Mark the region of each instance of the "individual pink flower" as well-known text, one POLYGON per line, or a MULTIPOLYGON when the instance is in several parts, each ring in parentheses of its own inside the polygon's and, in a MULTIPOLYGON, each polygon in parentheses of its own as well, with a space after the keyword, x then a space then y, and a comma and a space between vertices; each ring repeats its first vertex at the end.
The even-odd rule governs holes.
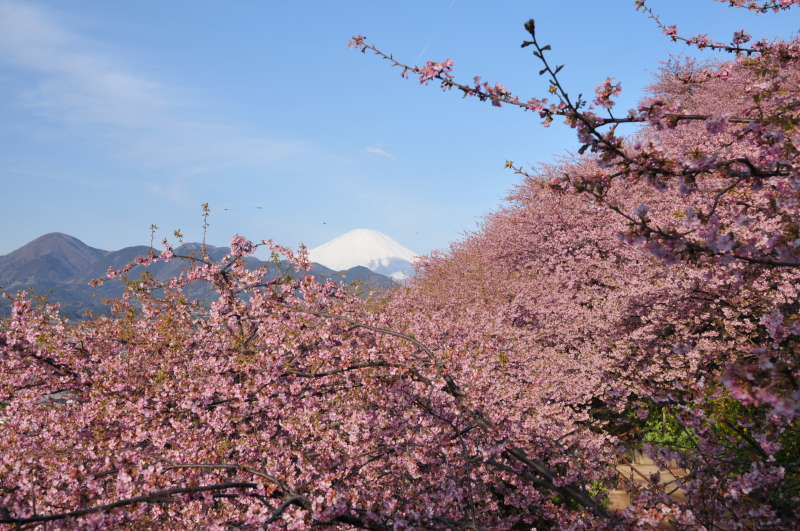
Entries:
POLYGON ((640 204, 633 212, 633 216, 641 218, 645 218, 646 217, 648 212, 649 212, 649 206, 648 206, 644 204, 640 204))
POLYGON ((728 115, 723 115, 719 116, 712 116, 706 120, 706 131, 710 134, 719 134, 724 132, 727 128, 729 117, 728 115))
POLYGON ((734 33, 734 37, 732 43, 735 45, 743 44, 751 40, 752 36, 744 30, 741 30, 734 33))

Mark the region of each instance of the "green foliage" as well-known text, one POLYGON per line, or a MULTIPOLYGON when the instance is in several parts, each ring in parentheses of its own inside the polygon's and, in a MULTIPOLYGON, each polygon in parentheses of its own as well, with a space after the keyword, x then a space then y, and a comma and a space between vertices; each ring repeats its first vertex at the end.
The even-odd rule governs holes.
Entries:
POLYGON ((645 426, 642 429, 644 440, 662 446, 668 446, 686 449, 695 448, 694 436, 693 433, 685 428, 671 412, 667 407, 651 409, 650 413, 645 422, 645 426))
POLYGON ((599 506, 605 510, 608 510, 610 506, 610 499, 608 495, 608 490, 605 486, 604 483, 591 480, 588 488, 588 492, 597 502, 599 506))
MULTIPOLYGON (((767 412, 764 408, 751 405, 747 406, 732 398, 724 398, 713 401, 710 416, 713 420, 712 428, 719 435, 721 443, 734 453, 737 459, 743 462, 743 468, 753 462, 765 459, 767 454, 752 434, 759 433, 777 429, 767 422, 767 412)), ((782 447, 774 455, 774 459, 778 462, 798 462, 800 458, 800 425, 797 420, 787 426, 778 436, 778 441, 782 447)))

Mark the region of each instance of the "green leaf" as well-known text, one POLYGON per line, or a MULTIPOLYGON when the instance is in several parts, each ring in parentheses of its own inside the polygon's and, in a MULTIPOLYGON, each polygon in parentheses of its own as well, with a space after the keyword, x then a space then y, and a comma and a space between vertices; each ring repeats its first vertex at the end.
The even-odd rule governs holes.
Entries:
POLYGON ((523 48, 535 43, 528 41, 524 41, 521 46, 523 48))
POLYGON ((555 74, 557 74, 564 66, 565 65, 561 65, 557 67, 554 73, 555 74))
POLYGON ((542 48, 541 47, 541 51, 551 50, 551 46, 549 45, 547 45, 542 48))
POLYGON ((539 71, 539 75, 543 75, 547 70, 546 68, 544 69, 543 69, 539 71))
POLYGON ((541 59, 542 59, 542 55, 537 51, 534 51, 533 54, 537 57, 541 59))

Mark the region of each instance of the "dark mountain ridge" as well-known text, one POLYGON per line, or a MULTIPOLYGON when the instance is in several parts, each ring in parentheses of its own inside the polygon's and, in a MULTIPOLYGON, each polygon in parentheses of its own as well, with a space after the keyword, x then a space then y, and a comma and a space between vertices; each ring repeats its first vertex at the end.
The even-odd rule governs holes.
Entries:
POLYGON ((97 249, 88 246, 76 238, 62 233, 48 233, 34 240, 7 255, 0 256, 0 286, 12 286, 16 284, 26 284, 47 282, 56 283, 64 281, 109 254, 109 251, 97 249))
MULTIPOLYGON (((62 314, 72 318, 80 318, 88 311, 100 314, 108 314, 109 307, 101 301, 120 297, 123 292, 123 285, 117 280, 108 281, 97 287, 90 286, 89 282, 98 278, 105 278, 109 268, 120 270, 140 256, 146 256, 151 248, 147 246, 135 246, 113 251, 107 251, 90 247, 74 237, 60 233, 48 233, 0 258, 0 291, 11 293, 32 288, 37 295, 48 295, 48 301, 60 303, 62 314)), ((357 282, 370 289, 390 289, 396 285, 391 279, 360 266, 341 272, 337 272, 319 264, 313 264, 308 274, 314 275, 322 281, 327 278, 351 284, 357 282)), ((169 263, 159 262, 145 269, 158 280, 166 280, 177 276, 191 264, 185 259, 173 259, 169 263)), ((208 299, 212 291, 207 285, 197 284, 186 294, 193 298, 208 299)), ((229 252, 229 248, 206 245, 212 259, 219 261, 229 252)), ((175 254, 187 254, 200 249, 201 243, 188 243, 183 247, 175 248, 175 254)), ((274 268, 269 276, 274 279, 284 271, 291 271, 289 264, 283 261, 280 268, 274 268)), ((247 268, 254 269, 262 266, 266 263, 254 257, 247 257, 247 268)), ((9 315, 10 305, 7 299, 1 299, 0 304, 0 315, 9 315)), ((136 267, 128 274, 129 278, 136 278, 145 268, 136 267)))

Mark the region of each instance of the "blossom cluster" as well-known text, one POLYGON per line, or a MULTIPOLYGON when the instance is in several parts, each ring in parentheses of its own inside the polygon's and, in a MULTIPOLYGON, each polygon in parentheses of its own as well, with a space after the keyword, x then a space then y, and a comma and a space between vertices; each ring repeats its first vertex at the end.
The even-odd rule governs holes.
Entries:
POLYGON ((426 66, 421 69, 419 75, 420 84, 428 84, 430 80, 437 78, 446 79, 452 78, 451 72, 452 72, 453 61, 447 58, 444 62, 438 63, 427 61, 426 66))
POLYGON ((606 109, 614 108, 615 102, 611 100, 611 96, 618 96, 621 92, 621 83, 614 84, 615 78, 607 78, 604 82, 597 86, 595 92, 596 96, 594 103, 606 109))

